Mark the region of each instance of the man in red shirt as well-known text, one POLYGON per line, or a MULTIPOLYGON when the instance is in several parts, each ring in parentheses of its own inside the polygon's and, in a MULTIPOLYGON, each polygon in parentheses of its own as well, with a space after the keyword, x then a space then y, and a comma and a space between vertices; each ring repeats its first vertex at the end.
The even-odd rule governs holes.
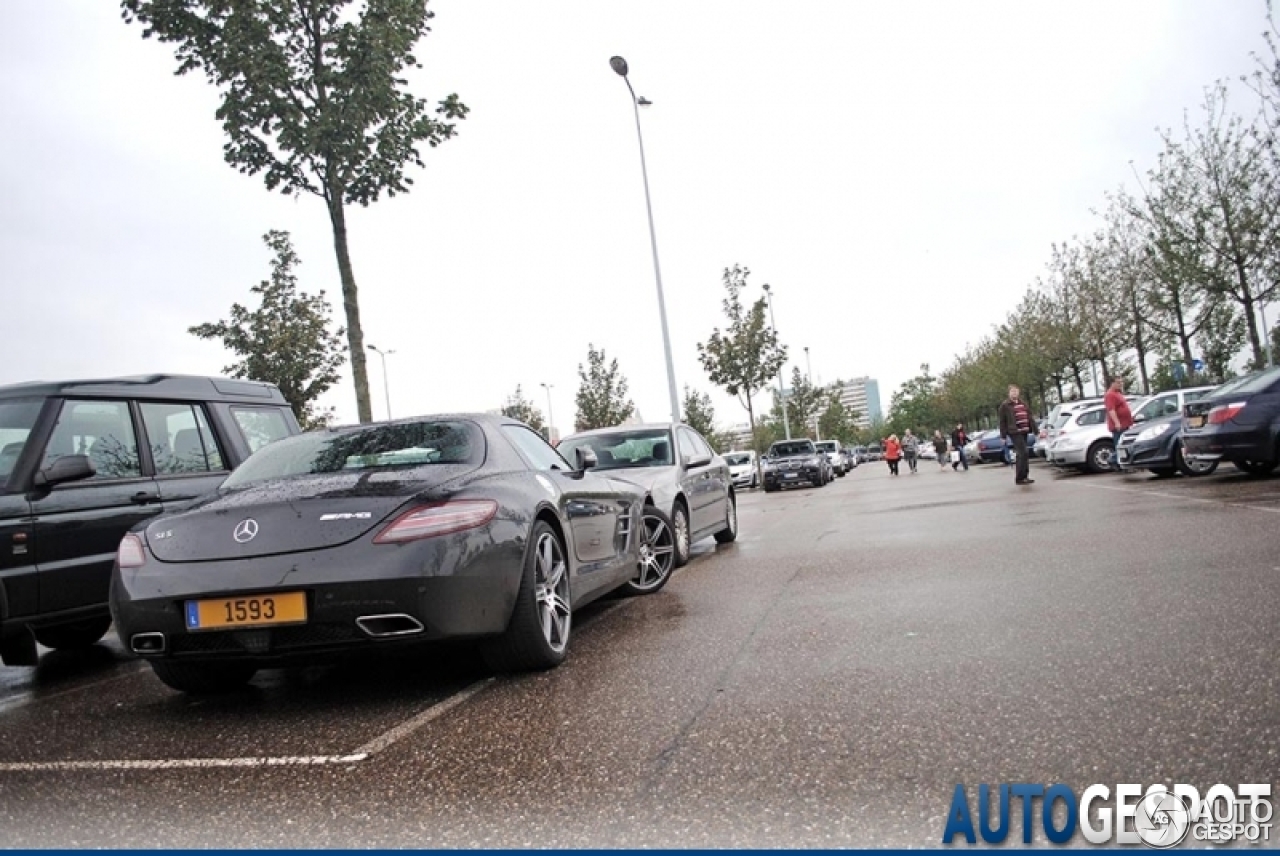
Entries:
POLYGON ((1113 436, 1113 449, 1111 461, 1111 470, 1120 471, 1115 451, 1118 447, 1121 435, 1134 424, 1132 413, 1126 398, 1123 393, 1123 379, 1117 376, 1113 378, 1103 400, 1106 410, 1107 425, 1113 436))

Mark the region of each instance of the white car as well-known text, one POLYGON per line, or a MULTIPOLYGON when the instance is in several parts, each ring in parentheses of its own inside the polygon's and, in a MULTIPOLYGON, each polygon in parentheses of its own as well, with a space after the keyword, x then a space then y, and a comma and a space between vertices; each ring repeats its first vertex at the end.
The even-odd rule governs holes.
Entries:
POLYGON ((755 451, 743 451, 739 452, 727 452, 722 455, 729 466, 731 479, 735 488, 743 487, 758 488, 759 472, 757 466, 756 455, 755 451))
POLYGON ((1071 412, 1060 418, 1055 436, 1049 442, 1046 457, 1048 462, 1056 466, 1081 468, 1094 472, 1103 472, 1111 469, 1114 450, 1114 441, 1106 423, 1106 408, 1099 404, 1071 412))
POLYGON ((837 440, 829 440, 825 441, 816 441, 814 445, 818 451, 824 453, 831 465, 834 474, 839 477, 844 477, 850 469, 847 456, 844 454, 842 445, 837 440))

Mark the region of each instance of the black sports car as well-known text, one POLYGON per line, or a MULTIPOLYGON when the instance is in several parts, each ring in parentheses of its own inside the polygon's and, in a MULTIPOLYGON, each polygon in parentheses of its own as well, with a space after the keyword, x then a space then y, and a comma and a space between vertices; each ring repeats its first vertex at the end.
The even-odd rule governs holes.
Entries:
POLYGON ((120 639, 172 687, 186 692, 219 692, 246 683, 258 669, 394 642, 479 637, 486 660, 499 671, 555 667, 565 658, 573 610, 623 585, 644 593, 648 577, 669 572, 674 550, 669 518, 654 508, 643 509, 643 491, 628 482, 589 472, 595 461, 588 451, 572 466, 528 426, 513 420, 484 414, 421 418, 319 431, 277 441, 258 451, 228 477, 216 494, 135 528, 121 542, 111 585, 111 610, 120 639))

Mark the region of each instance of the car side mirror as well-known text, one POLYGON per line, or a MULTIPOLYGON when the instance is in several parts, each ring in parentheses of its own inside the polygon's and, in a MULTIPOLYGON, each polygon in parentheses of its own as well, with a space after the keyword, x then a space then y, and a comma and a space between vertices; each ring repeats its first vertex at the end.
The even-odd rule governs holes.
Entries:
POLYGON ((47 467, 35 473, 32 482, 35 487, 40 488, 51 487, 58 484, 92 478, 96 473, 96 467, 87 455, 69 455, 60 457, 47 467))
POLYGON ((686 464, 687 468, 696 468, 706 466, 710 464, 712 460, 712 457, 707 455, 694 455, 687 459, 686 464))
POLYGON ((586 447, 581 447, 575 450, 575 460, 578 470, 583 471, 596 467, 598 463, 598 458, 594 450, 586 447))

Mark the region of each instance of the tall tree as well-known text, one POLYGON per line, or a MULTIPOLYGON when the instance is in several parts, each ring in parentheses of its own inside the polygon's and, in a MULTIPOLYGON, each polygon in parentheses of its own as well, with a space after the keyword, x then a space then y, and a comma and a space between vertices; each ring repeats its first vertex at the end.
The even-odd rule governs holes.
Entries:
POLYGON ((829 404, 831 396, 829 391, 814 386, 800 371, 798 367, 793 367, 790 389, 786 400, 788 416, 793 436, 800 437, 811 436, 819 426, 817 422, 818 418, 826 409, 829 404))
POLYGON ((501 410, 504 416, 522 421, 538 432, 543 432, 545 425, 542 413, 532 402, 523 396, 521 386, 517 385, 515 392, 507 399, 501 410))
POLYGON ((261 298, 257 309, 249 309, 236 302, 231 308, 229 319, 190 327, 188 332, 202 339, 218 339, 241 359, 222 370, 230 376, 274 383, 291 406, 300 424, 305 428, 321 427, 332 419, 332 412, 317 410, 315 401, 338 382, 345 357, 341 341, 343 330, 330 330, 331 309, 323 290, 314 295, 299 292, 294 270, 300 262, 292 246, 289 232, 272 230, 264 236, 264 241, 274 253, 270 277, 250 290, 261 298))
POLYGON ((763 296, 748 308, 743 305, 742 293, 746 288, 750 269, 736 265, 725 269, 722 280, 728 296, 722 302, 722 308, 729 323, 724 333, 717 327, 706 342, 697 345, 700 361, 712 382, 739 398, 747 412, 756 452, 761 451, 752 397, 773 379, 786 360, 786 347, 779 344, 773 327, 766 323, 766 301, 763 296))
POLYGON ((341 282, 359 421, 368 422, 372 417, 357 288, 348 246, 346 205, 370 205, 381 196, 407 192, 414 181, 405 172, 409 165, 422 166, 419 145, 437 146, 455 135, 455 121, 465 119, 468 109, 454 93, 438 103, 432 116, 426 101, 406 91, 405 69, 421 67, 412 51, 430 27, 426 0, 122 0, 123 17, 142 24, 144 37, 175 44, 179 75, 201 70, 223 96, 217 115, 229 140, 223 148, 226 162, 244 174, 262 174, 267 188, 295 196, 305 191, 322 198, 328 211, 341 282))
POLYGON ((578 367, 580 385, 576 396, 577 414, 574 428, 579 431, 616 426, 628 419, 634 413, 634 405, 628 397, 628 381, 621 373, 616 358, 606 364, 606 353, 603 348, 596 350, 593 344, 589 344, 588 359, 585 369, 581 363, 578 367))
POLYGON ((846 445, 855 443, 857 435, 857 427, 856 422, 859 414, 845 407, 837 391, 830 399, 825 410, 821 414, 819 418, 819 430, 822 437, 830 439, 835 439, 846 445))
POLYGON ((684 388, 684 397, 682 403, 683 421, 703 436, 714 450, 721 451, 731 447, 733 440, 729 433, 717 431, 714 406, 709 394, 690 389, 686 384, 684 388))

